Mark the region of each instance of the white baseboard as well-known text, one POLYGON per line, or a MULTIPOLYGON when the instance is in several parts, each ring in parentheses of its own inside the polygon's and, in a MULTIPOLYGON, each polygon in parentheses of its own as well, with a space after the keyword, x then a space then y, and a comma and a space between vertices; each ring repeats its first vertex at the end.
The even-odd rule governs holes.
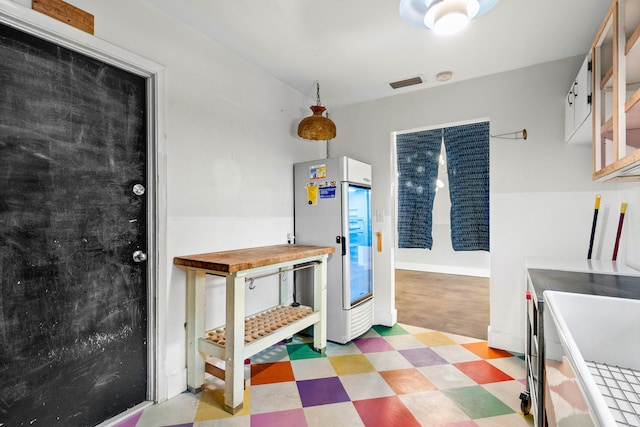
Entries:
POLYGON ((447 274, 460 275, 490 278, 490 273, 489 269, 481 268, 472 268, 460 266, 424 264, 417 263, 395 262, 395 268, 398 269, 428 272, 447 274))

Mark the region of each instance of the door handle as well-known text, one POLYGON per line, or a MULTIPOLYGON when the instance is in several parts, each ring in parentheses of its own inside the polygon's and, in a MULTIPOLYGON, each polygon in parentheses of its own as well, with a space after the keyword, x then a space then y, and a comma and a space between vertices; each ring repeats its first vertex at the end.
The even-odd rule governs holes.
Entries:
POLYGON ((135 250, 132 255, 134 262, 139 263, 147 260, 147 254, 144 252, 140 250, 135 250))
POLYGON ((346 254, 346 240, 345 236, 336 236, 336 243, 341 243, 342 255, 343 256, 347 255, 346 254))

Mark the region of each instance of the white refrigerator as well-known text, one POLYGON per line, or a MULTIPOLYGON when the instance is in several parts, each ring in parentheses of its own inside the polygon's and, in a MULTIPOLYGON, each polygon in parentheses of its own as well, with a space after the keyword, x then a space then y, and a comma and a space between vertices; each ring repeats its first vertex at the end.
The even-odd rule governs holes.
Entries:
MULTIPOLYGON (((371 166, 347 157, 339 157, 294 164, 294 231, 296 244, 334 246, 335 252, 329 256, 327 267, 327 339, 344 344, 367 332, 373 324, 373 299, 372 236, 371 209, 371 166)), ((303 283, 313 283, 304 275, 309 271, 299 270, 295 277, 295 298, 297 302, 306 305, 313 305, 313 291, 304 287, 303 283)))

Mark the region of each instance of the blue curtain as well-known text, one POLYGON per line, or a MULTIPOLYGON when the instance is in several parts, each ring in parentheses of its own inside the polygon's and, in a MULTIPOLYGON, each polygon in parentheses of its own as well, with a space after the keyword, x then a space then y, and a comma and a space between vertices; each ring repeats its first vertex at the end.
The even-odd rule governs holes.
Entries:
POLYGON ((432 249, 432 211, 435 194, 435 186, 438 170, 438 162, 442 140, 442 129, 431 130, 399 135, 396 138, 398 180, 398 248, 421 248, 432 249))
POLYGON ((398 247, 431 249, 433 244, 432 231, 432 214, 438 170, 438 161, 443 139, 447 155, 447 167, 451 205, 450 217, 452 246, 455 251, 489 251, 489 122, 476 123, 399 135, 396 138, 398 181, 398 247))
POLYGON ((451 206, 450 217, 451 221, 451 236, 454 251, 489 251, 489 143, 490 139, 489 122, 482 122, 451 127, 443 129, 443 134, 447 157, 447 165, 451 206))

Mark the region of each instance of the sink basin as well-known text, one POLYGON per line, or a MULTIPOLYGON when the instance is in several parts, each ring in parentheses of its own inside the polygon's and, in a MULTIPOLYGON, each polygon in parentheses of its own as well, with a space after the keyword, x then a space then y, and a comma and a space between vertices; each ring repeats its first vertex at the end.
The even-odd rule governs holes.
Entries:
MULTIPOLYGON (((544 295, 548 313, 553 321, 561 347, 574 372, 591 413, 595 425, 610 427, 633 425, 640 425, 640 343, 640 300, 550 291, 545 291, 544 295), (611 382, 607 376, 621 377, 620 383, 614 385, 615 390, 608 388, 611 382), (610 374, 610 367, 615 372, 610 374)), ((554 350, 552 341, 547 347, 547 353, 553 356, 554 350)), ((545 335, 548 329, 553 334, 552 326, 545 319, 545 335)))

